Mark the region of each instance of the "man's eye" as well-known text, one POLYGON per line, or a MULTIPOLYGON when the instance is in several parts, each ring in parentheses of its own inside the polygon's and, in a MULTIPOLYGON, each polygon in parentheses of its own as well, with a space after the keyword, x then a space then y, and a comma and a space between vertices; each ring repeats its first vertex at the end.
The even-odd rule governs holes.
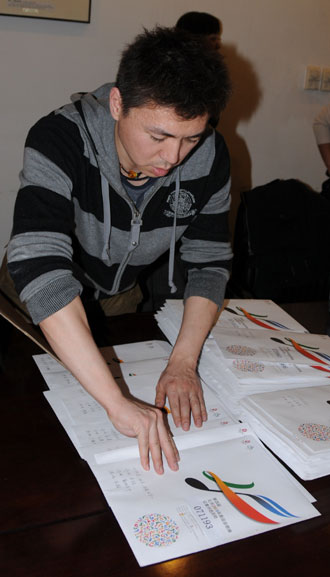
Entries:
POLYGON ((159 142, 163 142, 164 140, 164 138, 158 138, 152 135, 150 135, 151 139, 154 141, 159 142))

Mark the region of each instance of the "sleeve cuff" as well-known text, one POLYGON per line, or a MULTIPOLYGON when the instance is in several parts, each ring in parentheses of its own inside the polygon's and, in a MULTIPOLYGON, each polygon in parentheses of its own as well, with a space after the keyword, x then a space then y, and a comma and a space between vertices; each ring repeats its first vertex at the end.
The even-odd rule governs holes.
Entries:
POLYGON ((184 295, 184 300, 192 296, 199 296, 207 298, 215 303, 220 307, 222 306, 224 298, 226 286, 229 278, 229 273, 225 270, 219 271, 200 269, 189 270, 188 277, 188 281, 184 295))
POLYGON ((71 275, 67 275, 56 279, 38 291, 26 301, 26 305, 30 314, 34 324, 39 324, 41 321, 50 316, 70 303, 77 296, 82 293, 82 286, 80 282, 71 275))

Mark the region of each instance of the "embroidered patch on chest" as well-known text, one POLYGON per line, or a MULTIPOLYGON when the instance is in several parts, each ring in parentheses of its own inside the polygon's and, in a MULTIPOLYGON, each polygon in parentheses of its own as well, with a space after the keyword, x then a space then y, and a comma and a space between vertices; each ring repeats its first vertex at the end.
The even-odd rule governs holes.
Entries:
MULTIPOLYGON (((191 192, 180 188, 178 199, 177 212, 177 218, 183 218, 196 215, 196 208, 194 208, 195 203, 195 199, 191 192)), ((175 211, 175 190, 168 195, 167 202, 171 210, 164 209, 164 214, 165 216, 173 218, 175 211)))

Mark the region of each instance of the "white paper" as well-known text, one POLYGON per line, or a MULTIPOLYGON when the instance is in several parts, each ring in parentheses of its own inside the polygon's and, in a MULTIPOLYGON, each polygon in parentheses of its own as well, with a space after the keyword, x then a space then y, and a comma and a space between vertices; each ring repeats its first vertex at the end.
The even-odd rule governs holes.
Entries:
MULTIPOLYGON (((118 432, 109 420, 105 411, 97 401, 84 389, 80 385, 67 387, 59 386, 64 383, 63 372, 54 372, 52 376, 52 390, 44 393, 46 397, 79 453, 86 460, 93 459, 95 454, 100 454, 101 461, 114 460, 120 460, 138 456, 138 449, 136 439, 132 439, 118 432)), ((151 358, 142 360, 126 362, 122 361, 120 365, 127 387, 126 394, 154 405, 156 386, 167 360, 151 358), (153 370, 158 367, 158 371, 153 370)), ((208 386, 204 384, 204 396, 208 419, 203 426, 204 430, 230 426, 237 421, 224 407, 219 398, 208 386)), ((174 425, 169 406, 165 405, 168 425, 175 439, 188 435, 183 429, 174 425)), ((127 351, 121 346, 121 352, 125 358, 133 358, 132 345, 128 345, 127 351)), ((190 433, 200 431, 191 421, 190 433)), ((183 439, 180 446, 187 446, 183 439)), ((64 374, 71 374, 63 368, 64 374)), ((48 371, 44 377, 49 379, 48 371)), ((138 346, 140 353, 143 346, 138 346)))
POLYGON ((303 334, 299 334, 289 331, 278 331, 242 329, 221 329, 218 325, 212 330, 212 334, 219 348, 220 353, 224 359, 246 359, 254 361, 281 362, 317 366, 321 369, 328 370, 330 376, 330 339, 327 335, 303 334))
POLYGON ((242 406, 245 410, 245 414, 262 440, 296 472, 304 479, 309 479, 330 474, 330 385, 321 387, 303 388, 253 395, 242 401, 242 406))
POLYGON ((270 330, 275 330, 277 329, 298 332, 308 332, 303 326, 294 319, 280 307, 270 300, 254 299, 229 299, 229 301, 225 301, 225 308, 221 313, 216 326, 223 328, 231 328, 264 329, 262 325, 257 323, 263 323, 270 330))
POLYGON ((171 352, 172 348, 167 341, 155 340, 151 340, 149 341, 145 341, 134 343, 121 345, 117 345, 113 347, 119 359, 123 362, 128 362, 161 358, 168 358, 171 352))
POLYGON ((141 470, 138 460, 102 465, 92 465, 92 469, 106 498, 114 513, 138 561, 141 566, 168 560, 294 523, 319 515, 319 513, 291 479, 260 445, 253 435, 239 433, 234 438, 181 451, 180 471, 174 472, 167 469, 163 476, 141 470), (221 481, 250 487, 232 488, 227 498, 209 474, 214 473, 221 481), (238 507, 245 507, 246 514, 242 513, 238 507), (237 498, 241 499, 236 506, 232 503, 237 498))
MULTIPOLYGON (((87 460, 137 559, 141 566, 167 560, 294 523, 320 515, 311 503, 314 499, 264 448, 246 424, 238 424, 230 409, 222 402, 227 396, 239 399, 245 386, 226 365, 229 361, 220 357, 218 346, 211 335, 204 348, 199 367, 204 383, 204 395, 209 419, 200 430, 192 425, 188 433, 174 427, 169 406, 167 419, 180 452, 181 459, 178 473, 170 470, 165 462, 165 475, 159 476, 151 469, 148 473, 141 468, 136 440, 123 436, 113 427, 104 410, 73 378, 68 372, 44 359, 37 360, 38 366, 52 388, 45 395, 80 455, 87 460)), ((160 341, 142 343, 114 347, 130 395, 150 403, 154 402, 156 385, 172 348, 160 341)), ((178 312, 174 306, 168 319, 162 315, 162 320, 175 341, 178 312)))

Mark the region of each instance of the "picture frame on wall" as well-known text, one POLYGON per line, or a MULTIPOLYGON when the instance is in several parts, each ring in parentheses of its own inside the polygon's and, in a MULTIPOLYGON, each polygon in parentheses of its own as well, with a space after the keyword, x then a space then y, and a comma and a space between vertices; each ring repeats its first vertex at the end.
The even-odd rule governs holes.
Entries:
POLYGON ((24 17, 43 19, 59 20, 86 23, 90 23, 91 7, 91 0, 4 0, 0 0, 0 15, 24 17))

